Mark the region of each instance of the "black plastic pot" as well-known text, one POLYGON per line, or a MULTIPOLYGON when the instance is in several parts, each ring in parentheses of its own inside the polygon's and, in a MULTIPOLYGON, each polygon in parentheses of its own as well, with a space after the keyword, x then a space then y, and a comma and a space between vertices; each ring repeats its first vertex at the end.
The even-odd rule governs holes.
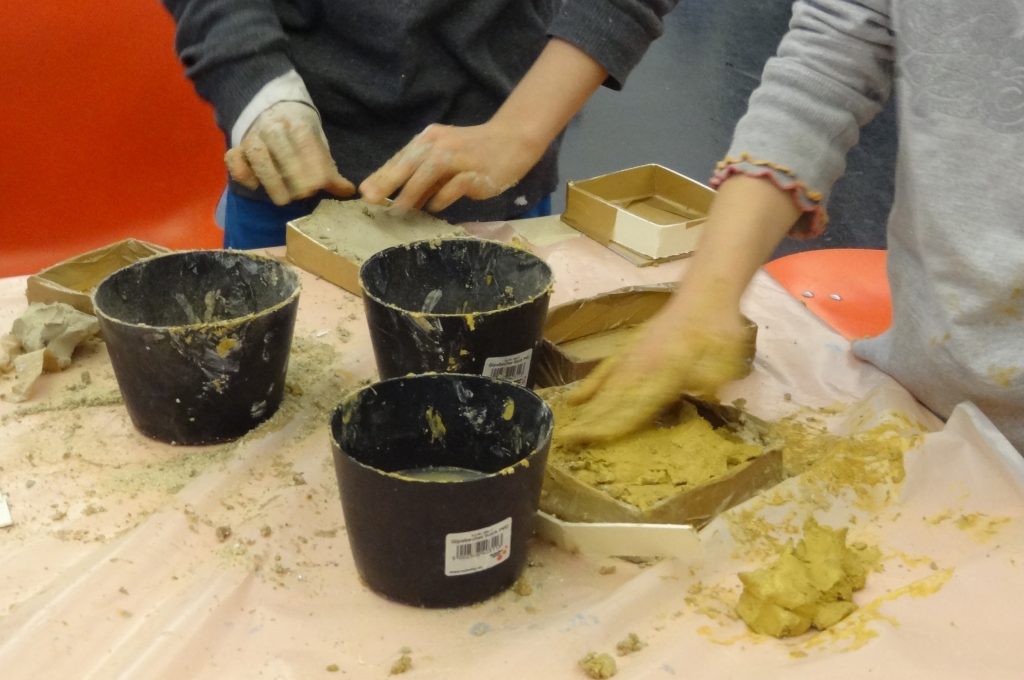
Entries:
POLYGON ((527 542, 533 531, 552 429, 552 414, 546 403, 530 390, 509 382, 478 376, 451 374, 428 374, 388 380, 368 386, 345 397, 332 417, 332 447, 347 531, 357 571, 371 589, 395 601, 426 607, 453 607, 481 601, 513 585, 525 566, 527 542))
POLYGON ((135 427, 150 438, 174 444, 210 444, 236 439, 275 413, 282 399, 300 288, 297 274, 291 268, 271 258, 243 252, 214 250, 179 252, 139 261, 104 278, 93 294, 93 301, 121 393, 135 427))
POLYGON ((376 363, 381 379, 428 372, 482 374, 527 385, 533 356, 540 344, 552 287, 552 271, 545 262, 528 252, 499 242, 467 238, 419 241, 386 249, 367 259, 360 271, 364 302, 376 363))

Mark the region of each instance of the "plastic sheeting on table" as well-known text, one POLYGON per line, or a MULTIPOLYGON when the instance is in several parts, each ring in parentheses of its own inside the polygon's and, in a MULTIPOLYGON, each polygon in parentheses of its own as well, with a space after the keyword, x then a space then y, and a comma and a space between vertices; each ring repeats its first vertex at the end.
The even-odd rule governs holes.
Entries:
MULTIPOLYGON (((699 568, 665 561, 647 565, 570 554, 535 539, 525 575, 531 594, 505 593, 480 604, 454 610, 421 610, 388 602, 361 585, 352 565, 328 443, 326 414, 344 391, 373 376, 373 363, 359 299, 305 273, 287 395, 278 416, 238 443, 204 448, 172 447, 147 440, 132 429, 117 395, 102 343, 86 348, 67 372, 44 376, 37 397, 22 406, 0 401, 0 492, 8 498, 15 525, 0 530, 0 674, 5 678, 384 678, 405 647, 413 660, 409 678, 584 678, 576 662, 589 651, 609 652, 632 631, 647 647, 618 661, 618 678, 864 678, 1020 678, 1019 603, 1024 601, 1024 467, 1019 456, 971 405, 960 406, 944 427, 889 378, 851 356, 847 342, 821 324, 766 275, 757 276, 744 301, 744 312, 760 326, 755 372, 722 396, 746 398, 750 411, 772 418, 800 408, 844 404, 855 424, 859 408, 871 418, 893 408, 937 431, 905 456, 907 475, 897 498, 882 512, 867 515, 838 500, 817 515, 824 522, 851 522, 851 537, 879 545, 885 565, 854 598, 861 609, 831 631, 782 641, 751 634, 728 610, 739 594, 738 571, 759 567, 737 549, 728 521, 747 504, 714 521, 701 533, 707 557, 699 568)), ((545 239, 527 236, 556 271, 555 302, 622 286, 676 280, 686 261, 638 270, 591 241, 563 233, 545 239)), ((0 329, 22 310, 24 278, 0 280, 0 329)), ((477 234, 508 238, 510 225, 482 225, 477 234)))

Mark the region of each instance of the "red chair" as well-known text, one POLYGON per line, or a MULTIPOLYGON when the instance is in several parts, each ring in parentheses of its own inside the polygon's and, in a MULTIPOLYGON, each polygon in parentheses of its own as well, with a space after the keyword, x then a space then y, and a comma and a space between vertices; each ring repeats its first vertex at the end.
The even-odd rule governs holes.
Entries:
POLYGON ((849 340, 879 335, 891 325, 892 313, 891 300, 886 269, 886 251, 875 249, 824 249, 796 253, 773 260, 764 265, 764 269, 791 294, 806 305, 808 309, 834 330, 849 340))
POLYGON ((200 101, 184 75, 173 49, 174 22, 157 0, 84 3, 41 0, 27 3, 10 3, 0 27, 0 86, 3 96, 0 118, 4 139, 0 149, 0 226, 0 276, 29 273, 73 255, 131 236, 174 248, 219 246, 223 238, 212 217, 225 180, 223 138, 216 128, 210 108, 200 101))

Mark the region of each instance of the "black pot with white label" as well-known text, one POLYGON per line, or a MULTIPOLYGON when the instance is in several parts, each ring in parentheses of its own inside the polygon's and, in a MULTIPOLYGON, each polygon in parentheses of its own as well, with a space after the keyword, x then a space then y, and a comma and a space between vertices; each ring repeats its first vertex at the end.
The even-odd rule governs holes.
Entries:
POLYGON ((388 380, 369 385, 346 396, 334 412, 331 423, 332 449, 347 532, 355 565, 364 582, 374 591, 394 601, 425 607, 454 607, 482 601, 510 587, 520 576, 527 560, 527 540, 532 536, 553 425, 551 409, 536 393, 512 383, 476 375, 426 374, 388 380))
POLYGON ((382 379, 427 372, 478 374, 528 385, 533 361, 542 338, 553 282, 551 269, 544 261, 529 252, 500 242, 469 238, 423 240, 386 249, 368 258, 359 271, 365 310, 378 371, 382 379))

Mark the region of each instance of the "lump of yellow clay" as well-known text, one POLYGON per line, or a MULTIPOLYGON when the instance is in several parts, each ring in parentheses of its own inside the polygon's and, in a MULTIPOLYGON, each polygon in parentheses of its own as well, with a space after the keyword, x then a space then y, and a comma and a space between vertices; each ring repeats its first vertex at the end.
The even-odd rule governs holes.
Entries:
POLYGON ((611 678, 617 673, 617 666, 614 659, 608 654, 601 654, 594 652, 588 652, 579 662, 579 666, 588 677, 593 679, 604 680, 611 678))
POLYGON ((515 408, 515 404, 513 399, 509 397, 505 399, 503 406, 502 418, 506 421, 510 421, 514 414, 515 408))
POLYGON ((780 638, 800 635, 812 627, 822 631, 839 622, 856 609, 851 595, 865 586, 867 572, 880 556, 876 548, 846 546, 846 529, 837 530, 817 524, 812 518, 805 523, 803 537, 795 547, 790 542, 774 564, 766 568, 738 574, 744 588, 737 606, 737 613, 753 631, 780 638))

